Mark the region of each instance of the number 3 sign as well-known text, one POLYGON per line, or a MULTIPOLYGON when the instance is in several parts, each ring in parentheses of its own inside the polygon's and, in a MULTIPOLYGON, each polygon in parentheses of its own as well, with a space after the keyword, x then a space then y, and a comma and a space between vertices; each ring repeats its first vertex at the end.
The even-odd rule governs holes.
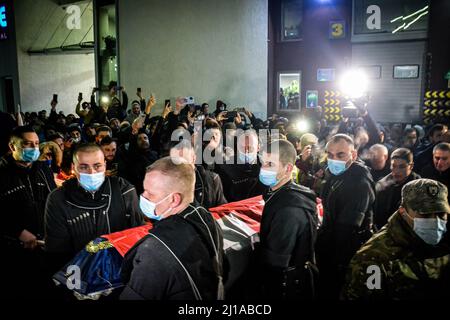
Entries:
POLYGON ((329 28, 329 38, 332 39, 341 39, 345 38, 346 34, 345 26, 345 22, 344 20, 340 20, 338 21, 330 21, 329 28))

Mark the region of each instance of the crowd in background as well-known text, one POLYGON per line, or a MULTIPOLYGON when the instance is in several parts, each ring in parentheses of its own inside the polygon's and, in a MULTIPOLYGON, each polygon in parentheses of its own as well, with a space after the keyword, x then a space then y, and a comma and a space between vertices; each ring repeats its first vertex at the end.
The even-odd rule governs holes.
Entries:
MULTIPOLYGON (((0 166, 0 202, 8 211, 1 229, 3 246, 16 260, 8 271, 27 272, 23 265, 17 268, 17 261, 41 265, 43 258, 35 252, 44 248, 56 254, 50 258, 52 268, 41 271, 49 274, 61 267, 89 241, 102 234, 137 226, 143 223, 142 204, 139 208, 139 196, 148 192, 144 182, 150 166, 161 159, 183 149, 188 153, 192 151, 195 179, 194 197, 197 204, 206 209, 260 195, 266 200, 273 199, 272 188, 279 185, 284 173, 271 178, 264 175, 267 165, 261 156, 261 134, 263 130, 269 144, 279 139, 288 143, 283 150, 289 155, 291 145, 295 151, 292 167, 280 154, 280 160, 289 176, 284 185, 307 187, 310 199, 320 198, 324 209, 323 220, 317 234, 310 229, 312 234, 308 241, 314 244, 320 273, 320 293, 325 298, 358 298, 354 280, 358 278, 352 258, 361 259, 356 253, 376 233, 385 233, 399 207, 408 208, 407 214, 418 209, 405 206, 404 186, 415 180, 429 179, 441 183, 430 189, 430 197, 450 183, 450 134, 446 123, 420 124, 380 124, 375 122, 370 113, 370 105, 358 105, 358 116, 331 124, 326 121, 320 107, 303 112, 297 119, 288 119, 274 114, 266 119, 258 119, 249 108, 231 107, 219 99, 215 106, 190 104, 186 97, 178 97, 173 106, 167 100, 161 114, 155 114, 156 99, 153 95, 146 101, 140 88, 136 93, 136 99, 130 99, 124 88, 111 81, 107 90, 101 92, 95 88, 86 102, 80 94, 74 105, 74 113, 66 115, 59 110, 55 97, 50 103, 50 110, 1 115, 1 150, 3 157, 0 166), (97 204, 99 220, 104 206, 127 207, 127 220, 105 221, 105 227, 89 233, 75 227, 76 221, 67 228, 54 213, 66 210, 64 201, 84 203, 75 207, 92 209, 95 218, 97 204), (77 182, 86 190, 96 191, 95 180, 83 182, 86 173, 76 167, 77 154, 95 152, 94 144, 100 148, 106 161, 105 177, 115 177, 108 188, 100 178, 102 195, 92 194, 92 199, 76 199, 77 182), (209 132, 209 138, 201 142, 201 155, 206 151, 223 161, 196 159, 189 140, 185 146, 176 146, 180 141, 172 141, 172 133, 182 128, 194 136, 197 132, 195 124, 200 122, 202 133, 209 132), (123 203, 116 203, 107 194, 117 188, 122 193, 123 203), (22 173, 13 165, 16 161, 34 164, 22 173), (28 146, 23 145, 24 137, 33 133, 39 137, 28 146), (69 245, 64 231, 77 239, 76 245, 69 245), (239 130, 251 133, 241 141, 237 136, 239 130), (308 128, 299 128, 298 121, 308 124, 308 128), (56 191, 63 186, 66 193, 60 194, 56 191), (230 159, 236 160, 231 164, 225 162, 230 159), (38 148, 39 152, 25 151, 38 148)), ((296 244, 303 229, 286 229, 285 225, 305 225, 308 221, 293 222, 288 217, 278 229, 278 239, 274 239, 273 231, 266 228, 261 245, 273 253, 267 255, 268 277, 290 264, 288 259, 285 266, 275 265, 287 255, 273 252, 286 250, 282 241, 288 241, 296 251, 296 244), (286 240, 288 232, 292 239, 286 240)), ((419 237, 433 248, 423 249, 419 255, 432 259, 450 254, 447 235, 442 224, 440 229, 429 226, 439 237, 431 240, 419 232, 419 237), (437 243, 443 247, 435 250, 437 243)), ((448 273, 448 260, 441 261, 443 270, 448 273)), ((419 223, 416 217, 412 230, 417 231, 419 223)), ((420 264, 418 274, 426 273, 420 264)), ((309 252, 310 244, 300 249, 309 252)), ((439 212, 445 214, 448 204, 439 212)), ((408 253, 408 259, 414 259, 415 255, 408 253)), ((419 190, 416 197, 427 191, 419 190)), ((268 207, 264 210, 282 210, 268 207)), ((279 198, 279 202, 291 201, 279 198)))

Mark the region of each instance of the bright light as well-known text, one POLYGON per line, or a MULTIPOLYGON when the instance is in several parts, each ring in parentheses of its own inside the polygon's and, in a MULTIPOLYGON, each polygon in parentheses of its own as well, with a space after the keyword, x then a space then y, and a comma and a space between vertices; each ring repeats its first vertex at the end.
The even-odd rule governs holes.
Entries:
POLYGON ((366 75, 363 71, 359 70, 350 70, 344 74, 341 78, 340 83, 340 87, 343 94, 352 98, 359 98, 363 96, 367 92, 368 86, 368 79, 366 75))
POLYGON ((107 96, 102 96, 101 98, 101 102, 104 104, 108 104, 110 101, 109 97, 107 96))
POLYGON ((309 129, 309 123, 305 120, 300 120, 296 123, 296 127, 298 131, 303 132, 307 132, 309 129))

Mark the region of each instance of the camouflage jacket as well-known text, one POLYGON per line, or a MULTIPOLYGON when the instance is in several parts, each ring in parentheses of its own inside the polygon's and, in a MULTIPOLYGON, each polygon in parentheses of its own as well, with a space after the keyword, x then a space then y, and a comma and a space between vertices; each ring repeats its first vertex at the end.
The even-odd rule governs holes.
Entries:
POLYGON ((371 238, 355 255, 351 261, 344 288, 341 297, 346 300, 364 299, 369 300, 395 300, 444 298, 450 296, 450 248, 445 240, 436 246, 431 246, 422 241, 396 211, 389 220, 387 225, 371 238))

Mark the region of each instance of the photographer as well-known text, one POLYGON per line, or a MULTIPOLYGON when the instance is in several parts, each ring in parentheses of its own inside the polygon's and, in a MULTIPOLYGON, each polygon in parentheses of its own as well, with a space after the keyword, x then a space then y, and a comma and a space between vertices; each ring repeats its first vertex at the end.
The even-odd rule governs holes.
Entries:
POLYGON ((379 131, 375 121, 368 111, 367 106, 368 103, 367 98, 362 98, 356 100, 348 101, 344 106, 342 112, 342 120, 339 126, 338 133, 351 134, 355 136, 355 143, 359 154, 363 154, 365 152, 373 145, 381 142, 381 138, 382 133, 379 131), (365 128, 358 124, 357 119, 362 120, 363 124, 365 128))
POLYGON ((306 133, 301 136, 299 145, 301 152, 297 157, 295 164, 298 169, 297 182, 299 184, 307 187, 317 192, 319 191, 320 183, 322 180, 324 172, 325 171, 321 168, 325 168, 325 163, 321 164, 317 153, 318 147, 318 139, 314 134, 306 133))

